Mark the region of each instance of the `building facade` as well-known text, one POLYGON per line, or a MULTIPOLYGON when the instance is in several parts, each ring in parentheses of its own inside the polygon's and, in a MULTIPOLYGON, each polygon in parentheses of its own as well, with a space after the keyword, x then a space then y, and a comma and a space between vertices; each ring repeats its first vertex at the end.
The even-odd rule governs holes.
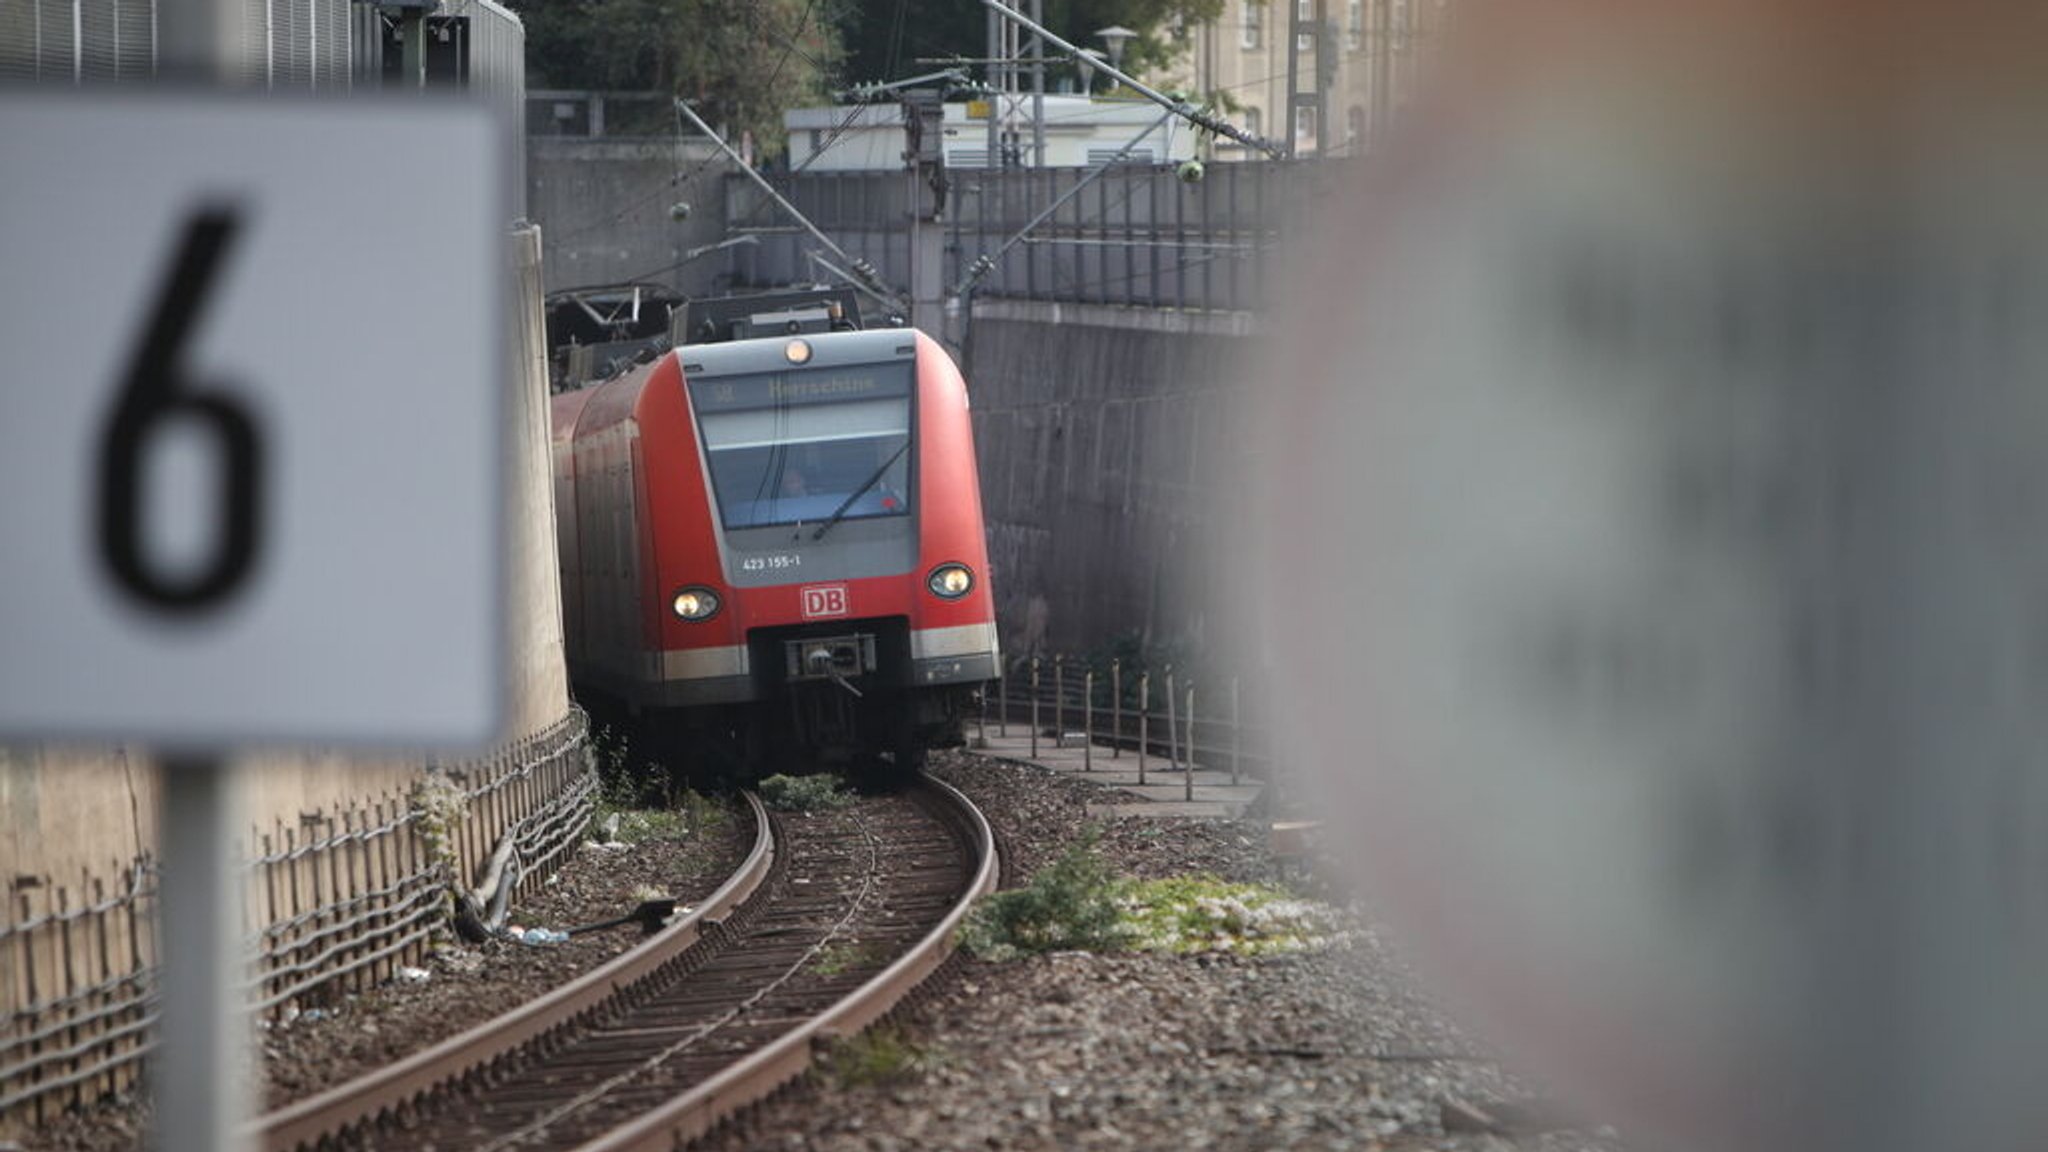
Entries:
MULTIPOLYGON (((1015 113, 1003 117, 995 101, 977 100, 945 103, 943 122, 943 154, 949 170, 1036 166, 1083 167, 1116 160, 1135 165, 1181 162, 1196 155, 1195 130, 1177 120, 1161 124, 1161 109, 1141 99, 1107 100, 1063 93, 1042 98, 1044 153, 1042 164, 1034 164, 1035 143, 1030 115, 1033 102, 1028 94, 1002 102, 1015 113), (992 133, 990 116, 1002 116, 992 133), (997 142, 992 164, 991 137, 997 142)), ((791 166, 807 171, 902 170, 907 141, 902 107, 892 103, 792 109, 784 114, 791 166)))
MULTIPOLYGON (((1223 15, 1213 23, 1172 30, 1186 50, 1174 68, 1157 77, 1165 84, 1218 104, 1225 117, 1252 133, 1285 145, 1291 137, 1297 156, 1347 156, 1369 151, 1410 93, 1449 24, 1451 0, 1226 0, 1223 15), (1322 86, 1323 124, 1312 107, 1296 106, 1290 119, 1288 81, 1291 56, 1296 70, 1298 92, 1313 93, 1322 86)), ((1249 159, 1257 155, 1231 140, 1215 141, 1216 159, 1249 159)))

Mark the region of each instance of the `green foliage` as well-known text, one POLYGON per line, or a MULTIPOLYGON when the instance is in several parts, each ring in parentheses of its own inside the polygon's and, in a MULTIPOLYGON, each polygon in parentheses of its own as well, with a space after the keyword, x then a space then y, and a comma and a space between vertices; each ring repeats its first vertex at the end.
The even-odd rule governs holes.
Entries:
POLYGON ((1205 874, 1136 882, 1114 878, 1098 850, 1092 829, 1080 843, 1034 876, 1026 888, 995 894, 978 905, 961 928, 960 943, 981 958, 1000 961, 1052 950, 1147 951, 1172 953, 1229 952, 1254 955, 1298 951, 1344 943, 1350 938, 1335 910, 1266 886, 1230 883, 1205 874))
POLYGON ((458 872, 456 836, 467 815, 467 799, 462 788, 442 772, 433 771, 416 780, 411 790, 411 806, 419 815, 419 835, 429 858, 447 867, 451 876, 458 872))
MULTIPOLYGON (((449 880, 459 880, 461 873, 457 839, 460 828, 467 815, 467 798, 462 788, 441 771, 433 770, 415 780, 410 792, 410 807, 418 816, 418 836, 428 859, 438 865, 449 880)), ((458 912, 460 883, 450 883, 444 890, 443 901, 445 913, 452 918, 458 912)))
POLYGON ((731 818, 728 808, 716 798, 684 787, 678 791, 676 779, 664 766, 636 754, 626 733, 608 726, 599 726, 592 733, 591 746, 600 780, 598 803, 601 817, 613 811, 680 812, 688 827, 699 829, 718 826, 731 818))
POLYGON ((837 778, 827 775, 796 777, 776 774, 761 781, 757 790, 762 800, 769 808, 780 811, 816 812, 837 810, 850 806, 855 799, 837 778))
POLYGON ((667 810, 612 808, 600 805, 590 825, 590 837, 601 842, 612 840, 630 845, 654 841, 683 839, 693 828, 683 813, 667 810))
POLYGON ((898 1029, 887 1026, 878 1026, 835 1044, 817 1060, 815 1068, 827 1081, 843 1088, 901 1083, 917 1077, 939 1065, 939 1054, 911 1040, 898 1029))
POLYGON ((978 957, 994 960, 1013 959, 1021 955, 1057 950, 1109 951, 1125 947, 1129 936, 1118 902, 1122 887, 1097 849, 1098 833, 1090 828, 1081 841, 1048 866, 1039 870, 1026 887, 992 894, 977 905, 960 928, 960 942, 978 957))
MULTIPOLYGON (((917 58, 951 56, 978 58, 987 55, 985 10, 980 4, 949 0, 870 0, 845 6, 842 22, 847 53, 845 75, 852 83, 897 80, 931 70, 915 62, 917 58)), ((1146 71, 1170 62, 1187 52, 1194 27, 1222 16, 1223 0, 1046 0, 1045 23, 1054 33, 1081 47, 1101 49, 1104 45, 1093 33, 1116 24, 1140 33, 1125 49, 1123 67, 1143 78, 1146 71), (1182 32, 1177 36, 1172 27, 1177 16, 1182 32)), ((1054 78, 1066 74, 1064 65, 1048 66, 1054 78)))
POLYGON ((1198 875, 1139 882, 1127 887, 1120 902, 1137 950, 1179 953, 1219 951, 1252 954, 1300 951, 1348 940, 1335 909, 1265 886, 1224 882, 1212 876, 1198 875))
POLYGON ((667 807, 667 775, 651 763, 636 765, 629 738, 623 731, 601 724, 591 734, 591 747, 600 781, 600 806, 623 811, 645 807, 667 807))
POLYGON ((788 108, 824 102, 841 54, 835 13, 839 0, 512 0, 526 26, 528 87, 662 92, 688 98, 713 127, 722 126, 737 146, 741 132, 751 132, 765 156, 778 151, 783 135, 781 115, 788 108))
POLYGON ((675 807, 681 814, 687 826, 701 834, 726 827, 734 818, 731 808, 717 798, 691 789, 685 789, 676 800, 675 807))
POLYGON ((677 793, 671 774, 651 762, 638 762, 625 732, 603 725, 592 732, 591 747, 600 781, 598 799, 587 834, 600 843, 611 838, 630 845, 652 840, 674 839, 719 828, 732 819, 729 809, 716 798, 686 788, 677 793), (618 818, 616 826, 607 832, 613 816, 618 818))
POLYGON ((835 942, 820 949, 810 966, 814 973, 825 976, 835 976, 853 970, 878 964, 887 959, 889 952, 887 946, 877 943, 835 942))

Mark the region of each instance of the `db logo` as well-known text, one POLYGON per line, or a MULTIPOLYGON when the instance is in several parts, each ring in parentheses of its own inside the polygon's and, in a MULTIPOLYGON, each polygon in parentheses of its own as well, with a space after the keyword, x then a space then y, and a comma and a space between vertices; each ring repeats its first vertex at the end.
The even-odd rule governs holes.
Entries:
POLYGON ((846 616, 848 612, 847 590, 844 584, 808 586, 801 589, 802 601, 802 614, 805 619, 811 619, 846 616))

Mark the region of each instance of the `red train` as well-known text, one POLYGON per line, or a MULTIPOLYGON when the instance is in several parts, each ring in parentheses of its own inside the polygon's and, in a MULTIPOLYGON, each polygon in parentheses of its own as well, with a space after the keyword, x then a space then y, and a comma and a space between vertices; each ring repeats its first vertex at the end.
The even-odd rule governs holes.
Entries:
POLYGON ((803 295, 692 303, 679 328, 693 340, 622 376, 553 401, 552 438, 566 645, 579 693, 618 700, 674 754, 706 749, 748 770, 862 762, 914 771, 934 742, 957 730, 973 687, 997 674, 999 655, 966 387, 956 366, 939 344, 910 328, 857 330, 850 297, 803 295))

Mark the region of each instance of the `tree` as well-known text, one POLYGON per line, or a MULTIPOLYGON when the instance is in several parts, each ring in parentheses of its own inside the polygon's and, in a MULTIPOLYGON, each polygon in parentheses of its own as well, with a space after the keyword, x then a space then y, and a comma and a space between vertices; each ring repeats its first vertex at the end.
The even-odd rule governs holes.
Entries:
MULTIPOLYGON (((919 58, 955 57, 976 58, 987 56, 986 9, 974 0, 859 0, 843 13, 842 31, 847 52, 845 75, 852 82, 897 80, 929 69, 914 62, 919 58)), ((1186 48, 1170 31, 1176 17, 1186 29, 1220 18, 1224 0, 1045 0, 1044 22, 1054 33, 1082 47, 1098 47, 1093 32, 1117 24, 1140 33, 1125 49, 1124 68, 1137 72, 1169 63, 1186 48)), ((1024 11, 1023 0, 1014 0, 1010 6, 1024 11)))
POLYGON ((707 121, 734 136, 750 131, 765 154, 780 149, 783 111, 792 107, 825 102, 840 59, 838 0, 513 0, 526 26, 529 86, 666 92, 690 99, 707 121))

